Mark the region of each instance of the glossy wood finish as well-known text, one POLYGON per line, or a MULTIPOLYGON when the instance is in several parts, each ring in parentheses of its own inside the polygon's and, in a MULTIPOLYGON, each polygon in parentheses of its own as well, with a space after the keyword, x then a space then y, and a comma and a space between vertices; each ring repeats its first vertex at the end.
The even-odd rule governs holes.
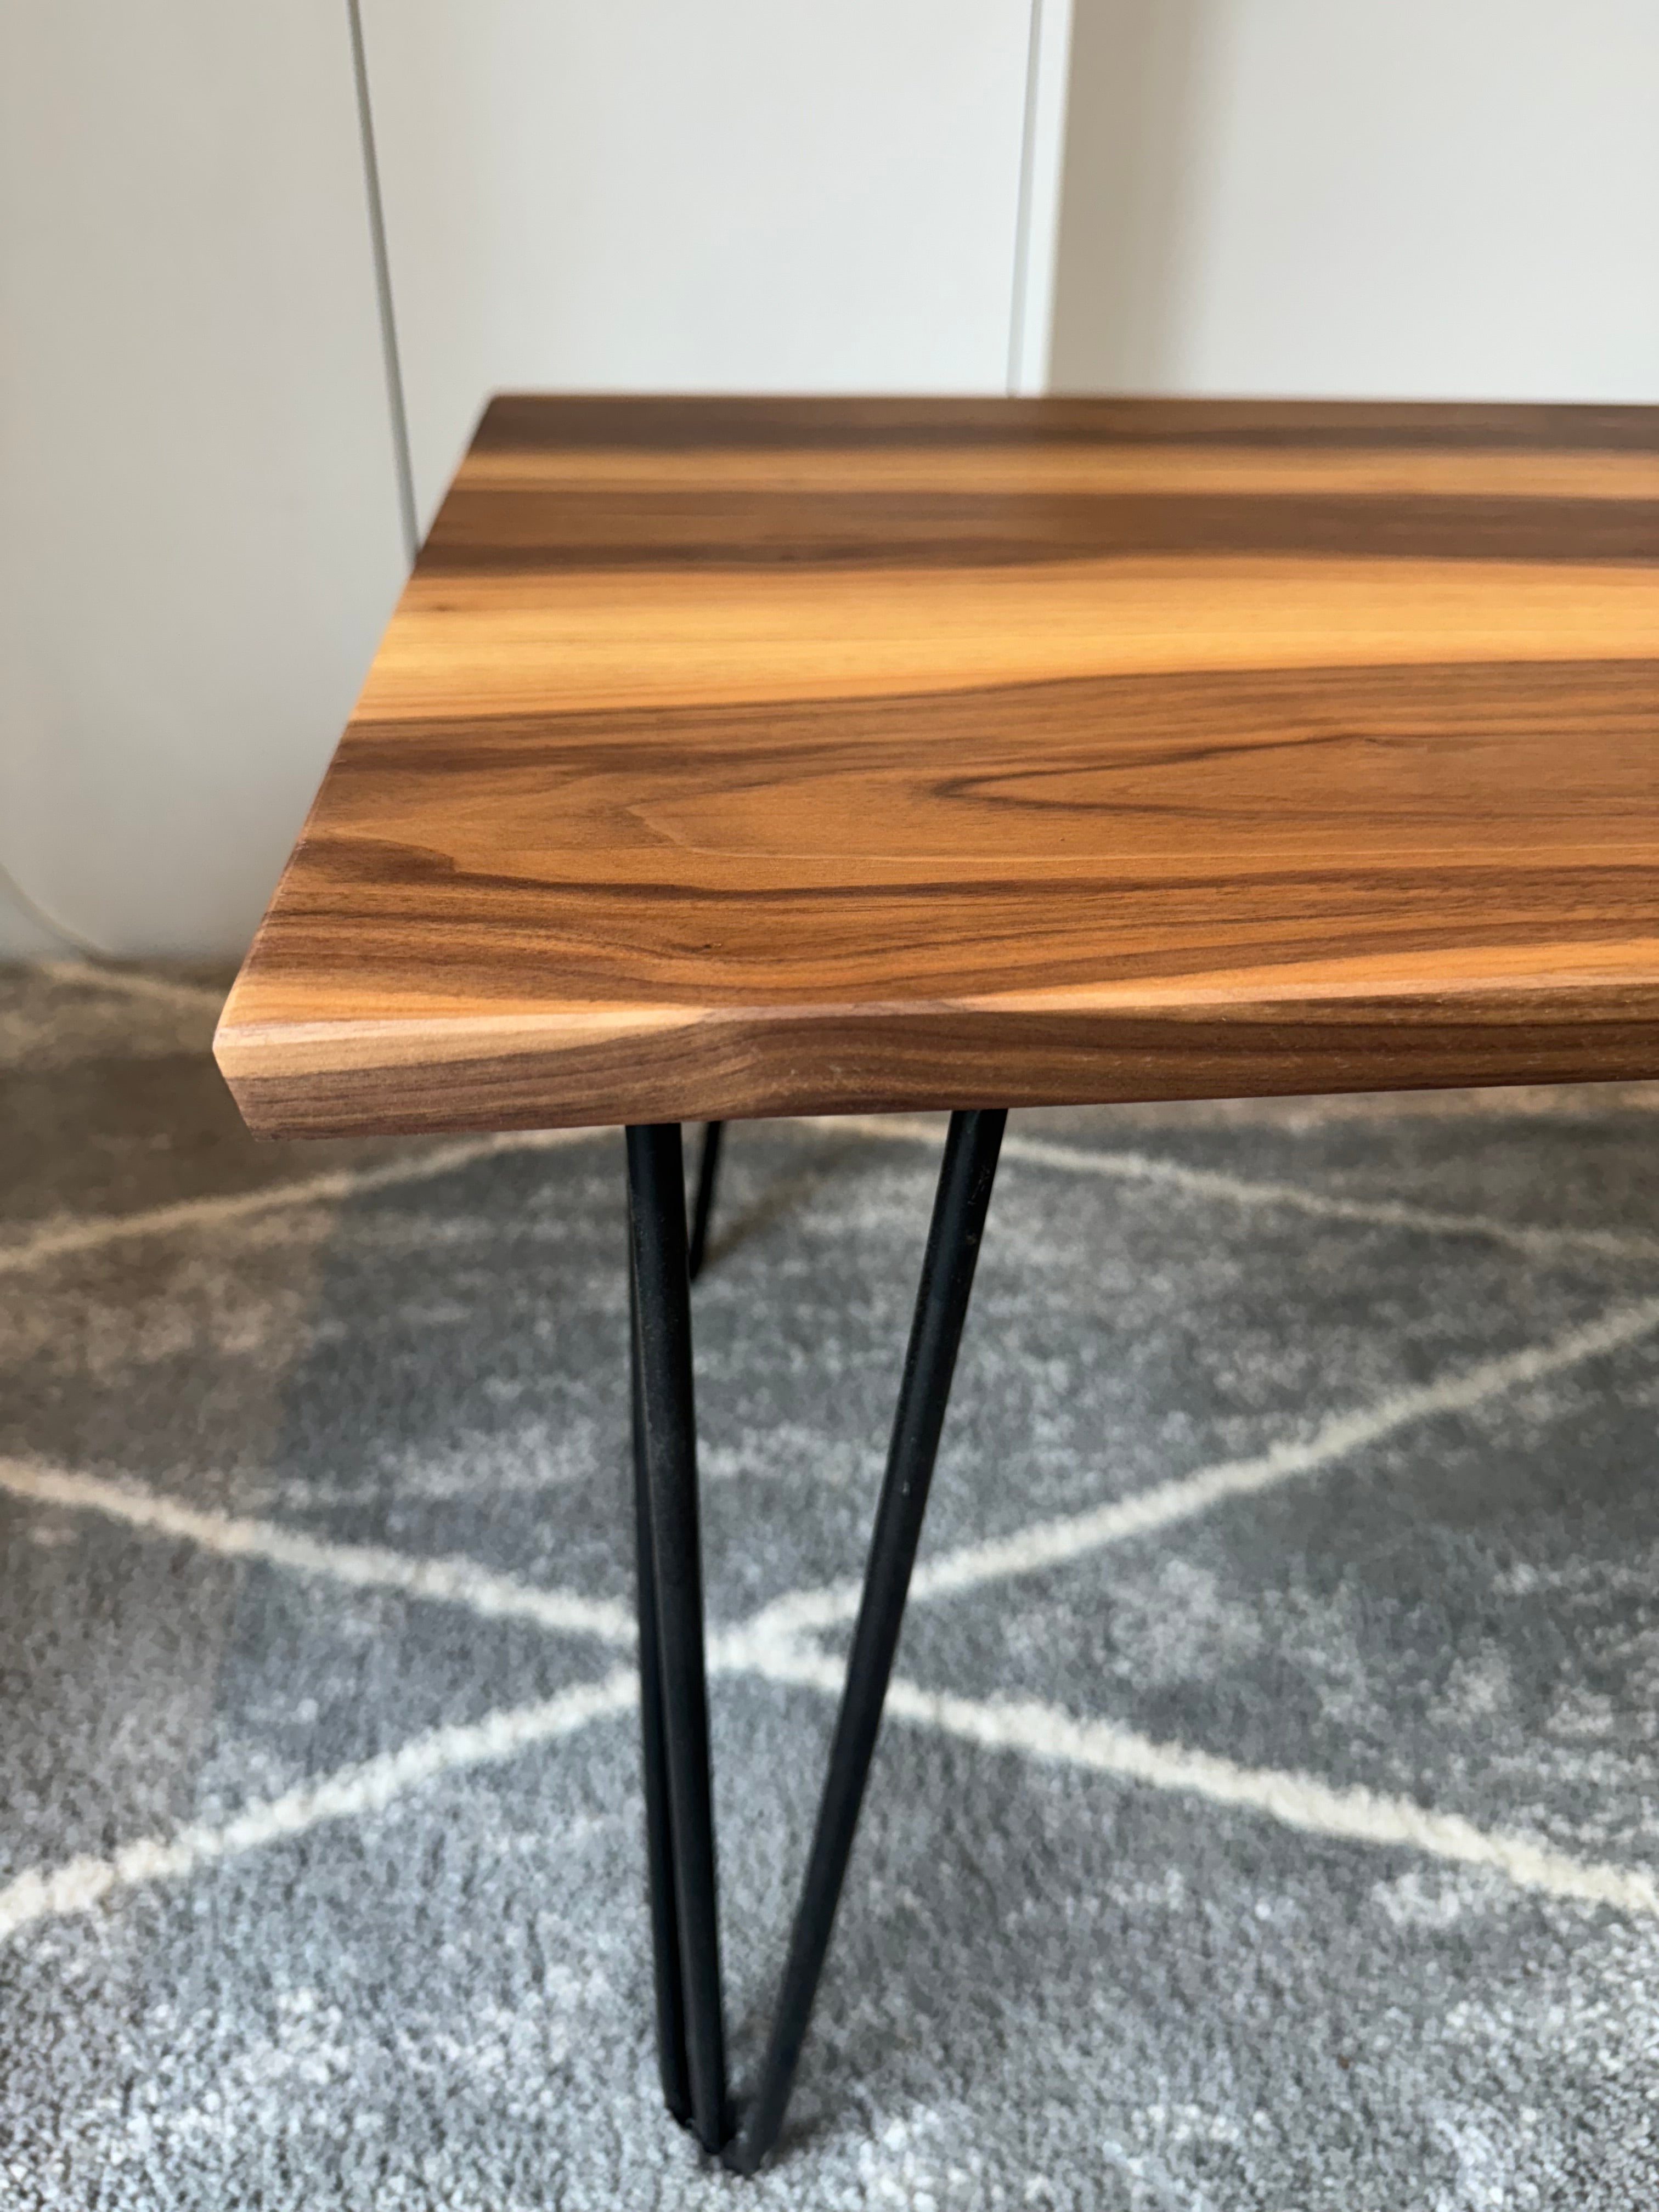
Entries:
POLYGON ((994 403, 501 398, 492 405, 440 515, 222 1020, 217 1053, 250 1124, 270 1133, 459 1128, 1638 1076, 1659 1073, 1659 410, 1052 401, 994 403))

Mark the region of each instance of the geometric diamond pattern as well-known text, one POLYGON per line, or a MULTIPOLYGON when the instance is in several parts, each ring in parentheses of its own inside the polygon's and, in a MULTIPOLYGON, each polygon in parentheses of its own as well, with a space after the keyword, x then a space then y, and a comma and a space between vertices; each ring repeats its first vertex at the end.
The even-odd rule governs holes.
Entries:
MULTIPOLYGON (((757 2204, 1645 2204, 1659 2172, 1650 2115, 1659 1955, 1659 1226, 1652 1094, 1638 1089, 1013 1117, 883 1738, 784 2156, 744 2193, 757 2204)), ((0 1777, 0 2177, 17 2205, 725 2203, 732 2191, 656 2110, 635 1734, 619 1140, 611 1135, 260 1148, 242 1138, 205 1054, 213 990, 178 975, 15 972, 0 992, 7 1194, 0 1249, 0 1499, 8 1723, 0 1777)), ((939 1127, 890 1121, 734 1127, 712 1262, 695 1304, 721 1875, 737 2067, 751 2064, 810 1820, 927 1219, 939 1127)))

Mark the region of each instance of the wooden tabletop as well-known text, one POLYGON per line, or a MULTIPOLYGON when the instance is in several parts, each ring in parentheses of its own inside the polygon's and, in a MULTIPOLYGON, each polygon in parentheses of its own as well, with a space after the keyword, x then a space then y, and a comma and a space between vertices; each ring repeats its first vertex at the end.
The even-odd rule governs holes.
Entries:
POLYGON ((223 1016, 216 1051, 247 1121, 265 1133, 483 1128, 824 1111, 1253 1094, 1659 1074, 1659 410, 1044 402, 502 398, 490 405, 390 625, 355 714, 223 1016))

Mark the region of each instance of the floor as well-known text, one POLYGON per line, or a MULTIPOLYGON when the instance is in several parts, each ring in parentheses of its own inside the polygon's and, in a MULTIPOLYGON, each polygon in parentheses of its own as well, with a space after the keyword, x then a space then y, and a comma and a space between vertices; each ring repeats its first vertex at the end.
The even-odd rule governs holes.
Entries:
MULTIPOLYGON (((620 1143, 616 1135, 264 1147, 243 1136, 208 1056, 218 979, 175 971, 0 973, 0 2205, 35 2209, 910 2207, 1301 2208, 1650 2207, 1659 2193, 1659 1094, 1641 1088, 1013 1117, 883 1742, 786 2143, 757 2182, 709 2170, 658 2109, 652 2051, 630 1632, 620 1143)), ((739 2087, 764 2017, 805 1844, 929 1203, 939 1127, 897 1121, 733 1128, 710 1269, 696 1292, 724 1932, 739 2087)))

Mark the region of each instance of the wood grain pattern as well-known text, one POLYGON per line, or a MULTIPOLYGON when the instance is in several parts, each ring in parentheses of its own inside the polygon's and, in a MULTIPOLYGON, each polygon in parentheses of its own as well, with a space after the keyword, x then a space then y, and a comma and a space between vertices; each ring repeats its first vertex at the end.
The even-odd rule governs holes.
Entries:
POLYGON ((1196 403, 509 399, 493 404, 434 528, 221 1024, 217 1054, 251 1126, 270 1133, 467 1127, 1655 1075, 1659 1061, 1659 410, 1287 406, 1196 403))

